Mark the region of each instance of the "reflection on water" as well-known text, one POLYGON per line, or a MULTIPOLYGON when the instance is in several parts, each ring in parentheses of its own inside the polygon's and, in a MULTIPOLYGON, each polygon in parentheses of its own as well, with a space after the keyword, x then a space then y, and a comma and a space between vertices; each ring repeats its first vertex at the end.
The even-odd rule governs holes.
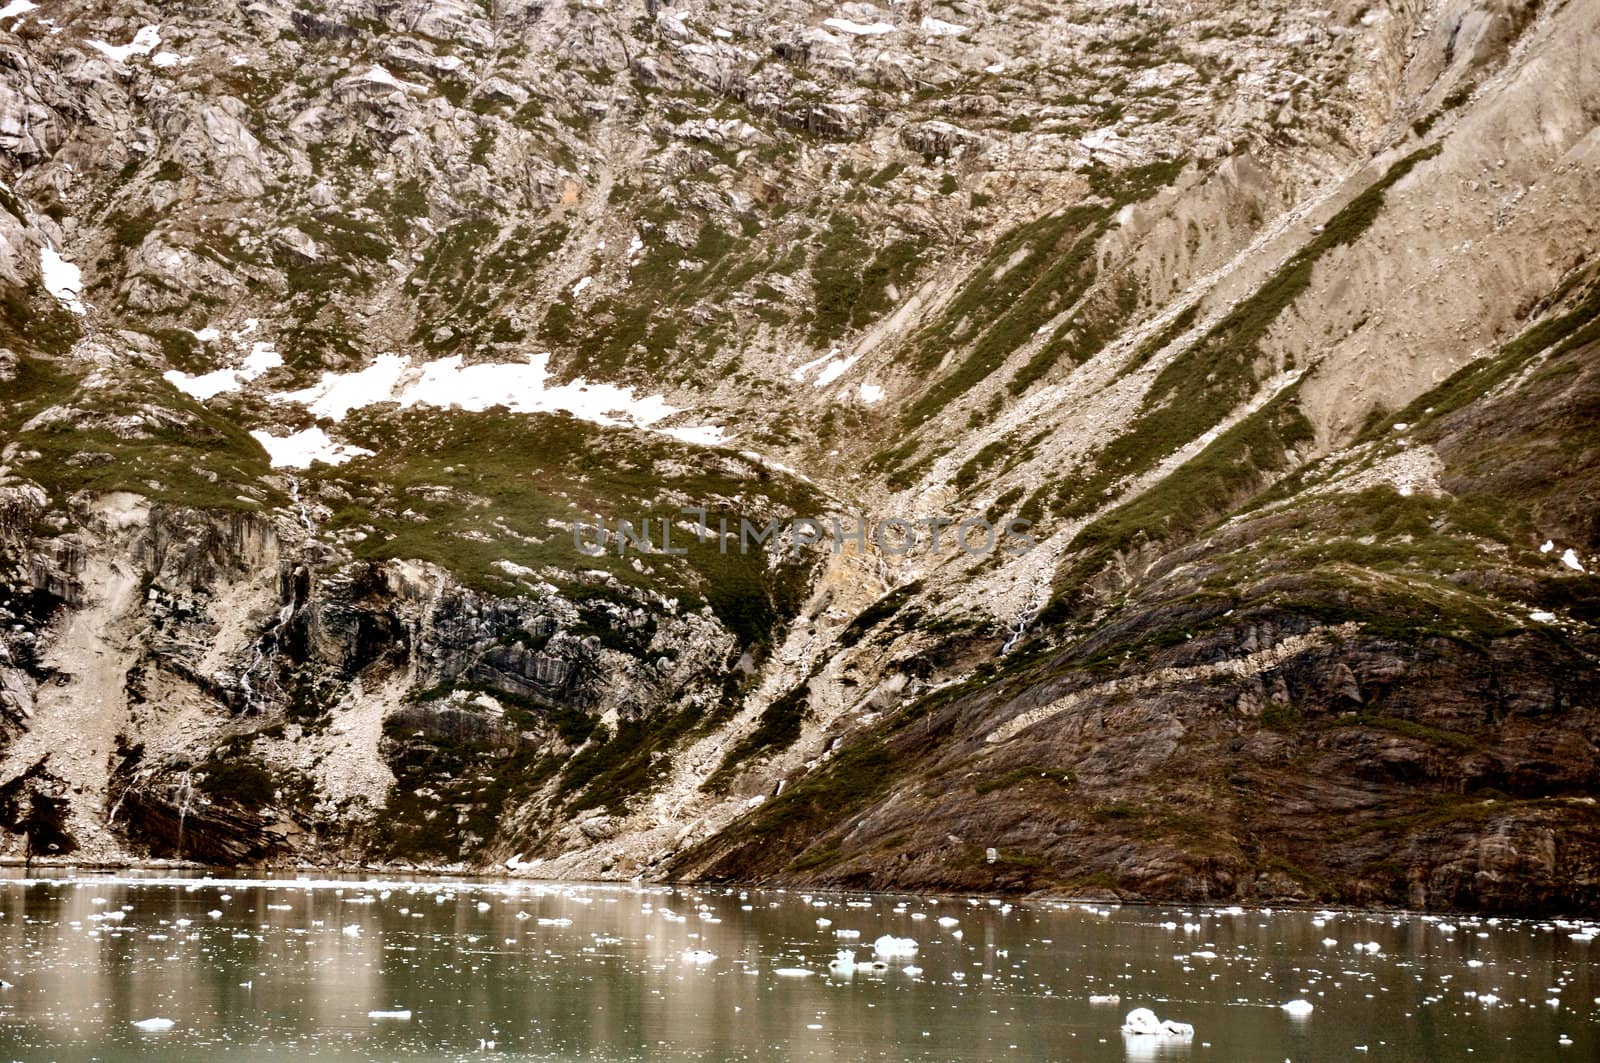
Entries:
POLYGON ((0 881, 0 1058, 209 1060, 218 1058, 662 1060, 1249 1060, 1600 1059, 1600 988, 1592 924, 1331 913, 1006 904, 988 899, 429 880, 337 881, 88 876, 0 881), (1193 1039, 1123 1033, 1125 1016, 1136 1007, 1194 1027, 1193 1039), (876 957, 873 942, 885 934, 903 940, 876 957), (1297 998, 1313 1005, 1303 1016, 1280 1006, 1297 998))

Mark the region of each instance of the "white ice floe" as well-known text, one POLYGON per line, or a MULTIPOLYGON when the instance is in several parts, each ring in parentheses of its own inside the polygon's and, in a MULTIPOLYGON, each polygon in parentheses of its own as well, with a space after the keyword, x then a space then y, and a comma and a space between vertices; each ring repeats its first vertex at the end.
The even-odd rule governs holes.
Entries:
POLYGON ((153 1017, 135 1021, 131 1024, 143 1032, 163 1032, 172 1029, 175 1024, 173 1019, 161 1017, 153 1017))
POLYGON ((782 968, 777 968, 774 973, 778 976, 783 977, 809 977, 815 973, 807 968, 784 967, 782 968))
POLYGON ((1585 572, 1586 570, 1579 560, 1575 552, 1572 548, 1568 548, 1562 555, 1560 559, 1562 564, 1571 569, 1578 572, 1585 572))
POLYGON ((86 40, 85 43, 99 51, 115 62, 123 62, 134 56, 148 55, 161 43, 158 26, 149 25, 141 28, 127 45, 116 46, 99 40, 86 40))
POLYGON ((373 1010, 368 1012, 368 1018, 375 1020, 385 1020, 408 1021, 412 1018, 412 1011, 408 1009, 398 1009, 394 1010, 373 1010))
POLYGON ((881 973, 888 970, 889 965, 882 960, 864 961, 856 961, 854 949, 840 949, 829 965, 829 972, 838 975, 850 976, 856 973, 881 973))
POLYGON ((423 406, 481 411, 498 406, 514 413, 544 413, 565 412, 583 420, 607 426, 628 426, 659 432, 690 443, 715 446, 723 441, 723 429, 710 425, 661 428, 658 423, 679 411, 659 395, 637 396, 633 388, 577 379, 567 384, 549 383, 549 353, 537 353, 522 362, 463 365, 459 355, 414 365, 409 357, 381 354, 370 366, 352 373, 324 372, 318 383, 303 389, 271 395, 272 401, 300 403, 316 416, 342 421, 351 410, 391 401, 404 408, 423 406))
POLYGON ((1121 998, 1119 994, 1093 994, 1088 997, 1088 1001, 1091 1005, 1098 1006, 1104 1006, 1120 1004, 1121 998))
POLYGON ((371 456, 374 452, 365 448, 333 441, 322 428, 316 426, 284 436, 275 436, 263 430, 254 430, 249 434, 268 452, 270 466, 305 469, 317 462, 338 466, 360 456, 371 456))
POLYGON ((896 27, 882 22, 868 24, 861 24, 845 18, 837 17, 825 19, 822 25, 839 32, 855 36, 878 36, 896 32, 896 27))
POLYGON ((955 927, 959 925, 959 920, 953 917, 945 916, 937 920, 939 926, 947 929, 955 927))
POLYGON ((342 932, 345 936, 356 937, 360 936, 362 929, 359 924, 351 924, 343 927, 342 932))
POLYGON ((874 951, 877 956, 888 958, 907 958, 915 956, 920 948, 914 939, 897 937, 885 934, 876 939, 874 943, 874 951))
POLYGON ((82 283, 81 270, 75 265, 65 260, 53 249, 47 246, 41 246, 39 254, 41 279, 46 291, 71 312, 82 315, 87 312, 79 298, 82 283))
POLYGON ((1280 1006, 1283 1011, 1291 1017, 1302 1018, 1310 1015, 1314 1009, 1314 1005, 1304 999, 1296 999, 1286 1002, 1280 1006))
POLYGON ((681 958, 684 963, 695 965, 703 965, 712 963, 717 959, 717 955, 709 951, 701 949, 690 949, 683 952, 681 958))
POLYGON ((38 5, 30 0, 12 0, 0 8, 0 21, 16 17, 37 9, 38 5))
POLYGON ((1123 1033, 1138 1036, 1160 1036, 1184 1039, 1192 1038, 1194 1033, 1192 1025, 1172 1020, 1159 1020, 1152 1010, 1144 1008, 1138 1008, 1128 1013, 1121 1028, 1123 1033))

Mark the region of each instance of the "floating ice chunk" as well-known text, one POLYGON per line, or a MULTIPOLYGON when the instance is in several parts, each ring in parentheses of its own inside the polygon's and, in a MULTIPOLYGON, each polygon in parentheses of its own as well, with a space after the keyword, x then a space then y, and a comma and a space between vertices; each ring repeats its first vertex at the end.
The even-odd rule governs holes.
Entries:
POLYGON ((704 965, 714 962, 717 958, 716 954, 702 949, 692 949, 683 951, 681 958, 684 963, 696 965, 704 965))
POLYGON ((1586 571, 1572 548, 1568 548, 1562 555, 1560 559, 1562 564, 1570 569, 1581 573, 1586 571))
POLYGON ((955 927, 959 925, 959 920, 953 917, 945 916, 939 918, 937 922, 939 926, 946 929, 955 927))
POLYGON ((1359 943, 1356 947, 1364 950, 1369 953, 1376 953, 1381 951, 1381 944, 1374 941, 1369 941, 1363 945, 1359 943))
POLYGON ((859 939, 861 935, 859 930, 841 928, 835 930, 835 937, 842 939, 859 939))
POLYGON ((817 918, 816 923, 817 927, 824 929, 832 925, 832 920, 825 918, 817 918))
POLYGON ((775 969, 775 975, 782 977, 809 977, 815 973, 807 968, 784 967, 775 969))
POLYGON ((1338 940, 1330 937, 1322 939, 1322 944, 1326 947, 1333 947, 1338 944, 1338 940))
POLYGON ((1159 1020, 1152 1010, 1144 1008, 1138 1008, 1128 1013, 1121 1028, 1123 1033, 1138 1036, 1158 1036, 1191 1039, 1194 1033, 1192 1025, 1172 1020, 1159 1020))
POLYGON ((41 279, 46 291, 72 313, 83 315, 87 312, 79 297, 82 284, 81 269, 65 260, 53 249, 47 246, 40 246, 39 257, 41 279))
POLYGON ((1088 1001, 1091 1005, 1100 1006, 1107 1006, 1120 1004, 1121 1000, 1120 994, 1094 994, 1089 996, 1088 1001))
POLYGON ((1308 1001, 1301 999, 1296 999, 1286 1002, 1280 1006, 1285 1013, 1294 1018, 1302 1018, 1310 1015, 1315 1007, 1308 1001))
POLYGON ((901 938, 885 934, 874 941, 874 951, 878 956, 888 958, 908 958, 916 955, 919 948, 918 943, 912 938, 901 938))
POLYGON ((152 1017, 132 1022, 133 1026, 144 1032, 164 1032, 172 1029, 175 1024, 173 1019, 161 1017, 152 1017))
POLYGON ((490 903, 479 901, 476 906, 478 911, 483 912, 489 911, 491 907, 490 903))
POLYGON ((368 1012, 368 1018, 375 1020, 385 1020, 408 1021, 412 1018, 412 1011, 408 1009, 399 1009, 395 1010, 373 1010, 368 1012))
POLYGON ((345 936, 354 937, 360 936, 362 929, 359 924, 352 924, 343 927, 342 932, 345 936))

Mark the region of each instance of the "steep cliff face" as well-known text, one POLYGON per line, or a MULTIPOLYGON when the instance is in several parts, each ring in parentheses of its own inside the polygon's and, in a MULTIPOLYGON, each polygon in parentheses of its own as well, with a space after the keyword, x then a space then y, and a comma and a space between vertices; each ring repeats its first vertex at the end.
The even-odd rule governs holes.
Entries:
POLYGON ((1509 910, 1598 907, 1595 757, 1600 263, 1600 62, 1594 4, 1471 0, 1332 5, 895 3, 891 5, 353 3, 9 6, 0 23, 0 840, 17 857, 400 863, 581 876, 686 876, 859 886, 1066 891, 1137 897, 1384 902, 1509 910), (1008 534, 977 551, 949 548, 961 522, 980 516, 1008 534), (916 524, 914 544, 841 534, 865 518, 916 524))

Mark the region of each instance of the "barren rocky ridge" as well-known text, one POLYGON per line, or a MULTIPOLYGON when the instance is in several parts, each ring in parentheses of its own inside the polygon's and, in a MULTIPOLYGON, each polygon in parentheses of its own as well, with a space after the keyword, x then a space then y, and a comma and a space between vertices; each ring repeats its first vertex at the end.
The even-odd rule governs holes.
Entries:
POLYGON ((1599 301, 1600 7, 1592 3, 1180 4, 371 3, 118 5, 15 1, 0 9, 0 839, 16 858, 381 864, 552 876, 678 878, 1154 898, 1595 911, 1600 830, 1595 801, 1599 301), (1034 549, 964 552, 793 535, 748 554, 696 542, 697 512, 759 526, 792 516, 1027 521, 1034 549), (652 547, 591 556, 574 547, 574 521, 653 521, 652 547))

